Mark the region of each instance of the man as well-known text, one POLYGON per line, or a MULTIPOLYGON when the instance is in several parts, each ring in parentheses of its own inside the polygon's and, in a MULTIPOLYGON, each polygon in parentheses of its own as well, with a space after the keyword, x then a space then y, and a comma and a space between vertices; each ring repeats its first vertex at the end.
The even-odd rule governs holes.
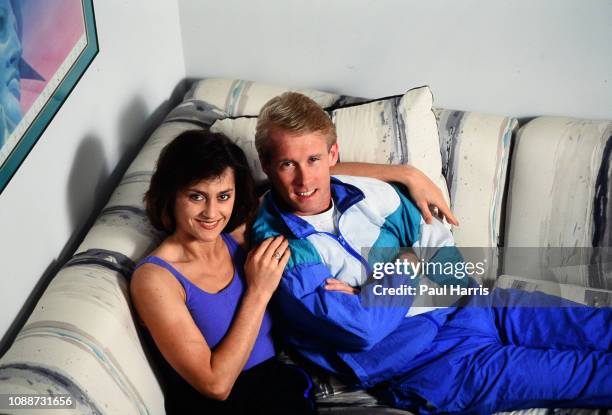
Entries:
MULTIPOLYGON (((497 290, 491 295, 477 295, 467 300, 468 308, 446 307, 432 310, 410 308, 410 303, 392 298, 382 305, 366 303, 371 296, 355 295, 357 290, 370 292, 374 285, 366 282, 372 271, 372 261, 362 255, 365 248, 377 252, 387 249, 396 252, 399 247, 412 247, 416 256, 409 254, 410 261, 459 261, 450 233, 440 222, 426 224, 412 202, 388 184, 372 179, 352 177, 330 177, 330 167, 337 163, 339 150, 333 125, 323 110, 309 98, 296 93, 286 93, 269 101, 260 111, 255 141, 262 165, 274 188, 266 195, 253 229, 255 243, 279 233, 288 238, 292 255, 277 292, 278 320, 289 344, 312 362, 366 387, 388 380, 387 398, 391 404, 424 412, 483 413, 539 406, 612 406, 612 310, 553 306, 572 305, 554 297, 511 290, 497 290), (510 303, 518 307, 497 307, 500 303, 510 303), (530 304, 544 308, 521 307, 530 304)), ((427 276, 439 284, 457 284, 465 288, 469 281, 433 272, 427 276)), ((394 275, 380 281, 390 287, 409 286, 414 275, 394 275)))

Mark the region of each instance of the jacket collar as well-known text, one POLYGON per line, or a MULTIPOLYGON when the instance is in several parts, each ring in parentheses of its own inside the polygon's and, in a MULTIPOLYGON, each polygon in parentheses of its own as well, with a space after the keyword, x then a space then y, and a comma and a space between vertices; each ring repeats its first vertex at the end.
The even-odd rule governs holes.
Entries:
MULTIPOLYGON (((276 191, 272 190, 270 200, 272 206, 276 213, 283 221, 296 238, 302 239, 316 232, 315 228, 297 215, 290 212, 275 192, 276 191)), ((334 203, 341 215, 350 207, 364 199, 366 197, 360 189, 350 184, 345 183, 334 177, 331 177, 330 186, 331 184, 331 192, 334 203)))

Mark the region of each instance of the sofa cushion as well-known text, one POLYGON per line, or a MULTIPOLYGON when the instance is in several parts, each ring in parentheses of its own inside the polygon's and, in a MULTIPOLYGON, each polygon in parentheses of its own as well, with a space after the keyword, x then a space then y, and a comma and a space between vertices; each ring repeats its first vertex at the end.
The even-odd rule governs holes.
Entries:
MULTIPOLYGON (((505 243, 507 247, 577 247, 612 247, 612 122, 554 117, 539 117, 527 123, 518 132, 511 166, 506 221, 506 236, 505 243)), ((612 272, 611 265, 602 264, 601 269, 585 268, 568 276, 563 282, 596 288, 612 289, 612 279, 592 275, 595 271, 603 276, 612 272)), ((509 257, 505 259, 504 274, 538 276, 538 268, 544 278, 548 259, 532 255, 527 260, 509 257)))
MULTIPOLYGON (((435 109, 440 133, 440 146, 442 154, 442 171, 448 184, 452 210, 461 223, 452 230, 456 245, 466 247, 496 247, 502 244, 503 210, 507 171, 511 146, 511 139, 518 123, 516 119, 502 116, 442 109, 435 109)), ((483 251, 491 253, 491 249, 483 251)))
POLYGON ((441 189, 448 202, 448 192, 445 179, 442 175, 442 169, 438 129, 435 116, 432 110, 433 96, 428 86, 412 89, 401 95, 343 107, 331 110, 331 118, 336 125, 341 161, 355 161, 388 164, 410 164, 420 169, 441 189))

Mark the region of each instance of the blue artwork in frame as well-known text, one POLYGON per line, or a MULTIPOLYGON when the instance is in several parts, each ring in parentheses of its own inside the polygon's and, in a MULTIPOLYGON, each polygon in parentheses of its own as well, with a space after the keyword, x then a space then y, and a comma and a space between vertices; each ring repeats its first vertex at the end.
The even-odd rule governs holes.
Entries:
POLYGON ((67 98, 98 52, 98 45, 92 0, 0 0, 0 191, 1 193, 67 98))

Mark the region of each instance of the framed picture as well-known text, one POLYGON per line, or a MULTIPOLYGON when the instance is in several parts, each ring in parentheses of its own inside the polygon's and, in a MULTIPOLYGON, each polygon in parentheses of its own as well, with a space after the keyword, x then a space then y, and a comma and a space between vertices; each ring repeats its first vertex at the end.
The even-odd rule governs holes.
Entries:
POLYGON ((0 193, 7 184, 67 98, 98 52, 98 46, 92 0, 0 0, 0 193))

